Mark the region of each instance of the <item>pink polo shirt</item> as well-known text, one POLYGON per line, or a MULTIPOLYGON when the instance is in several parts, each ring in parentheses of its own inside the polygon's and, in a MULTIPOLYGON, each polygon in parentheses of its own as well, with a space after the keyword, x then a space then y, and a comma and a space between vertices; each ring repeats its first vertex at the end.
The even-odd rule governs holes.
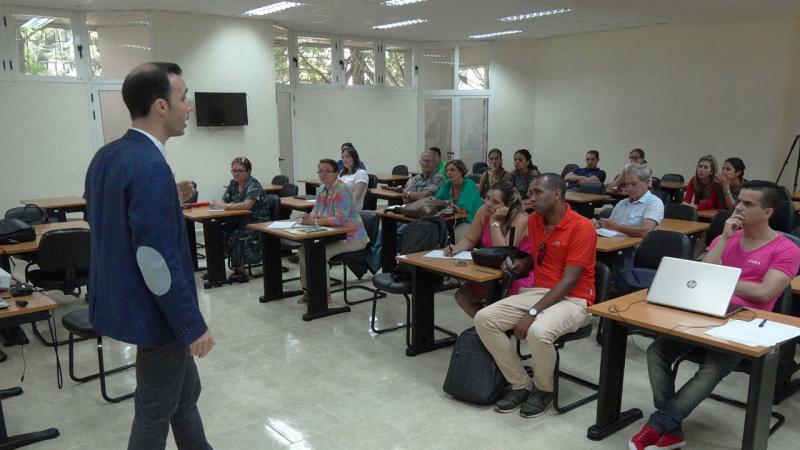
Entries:
MULTIPOLYGON (((760 283, 769 269, 776 269, 781 271, 791 278, 796 277, 800 263, 800 248, 789 239, 781 234, 762 246, 751 251, 745 251, 740 244, 743 232, 739 229, 729 240, 723 253, 721 261, 722 265, 741 268, 742 270, 739 280, 760 283)), ((771 311, 781 294, 769 301, 762 303, 752 302, 733 294, 732 303, 743 306, 771 311)), ((709 247, 709 251, 716 245, 720 237, 716 237, 709 247)))

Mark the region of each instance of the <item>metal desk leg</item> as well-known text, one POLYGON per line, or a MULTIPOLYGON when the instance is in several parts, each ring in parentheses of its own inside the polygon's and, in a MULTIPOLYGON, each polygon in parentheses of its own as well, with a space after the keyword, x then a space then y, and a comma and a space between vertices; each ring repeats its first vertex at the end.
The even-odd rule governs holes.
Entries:
POLYGON ((772 351, 758 359, 753 360, 749 383, 745 422, 741 448, 746 450, 757 449, 762 450, 767 448, 767 442, 769 435, 772 403, 778 363, 778 357, 777 346, 772 351))
POLYGON ((206 253, 206 261, 208 278, 204 284, 205 289, 229 283, 226 276, 224 249, 224 237, 222 227, 220 222, 216 220, 203 221, 204 234, 206 253))
POLYGON ((395 258, 398 250, 397 233, 397 222, 393 219, 382 217, 381 232, 382 244, 381 251, 381 265, 383 273, 391 273, 397 265, 395 258))
POLYGON ((194 226, 194 222, 187 219, 185 219, 187 234, 193 266, 193 271, 198 271, 197 245, 196 236, 196 232, 194 226))
POLYGON ((24 391, 19 387, 13 388, 0 391, 0 450, 9 450, 32 444, 38 442, 58 437, 60 434, 57 428, 50 428, 42 431, 32 432, 8 437, 4 416, 1 399, 21 395, 24 391))
POLYGON ((328 271, 325 247, 325 241, 321 239, 309 239, 302 242, 300 251, 304 252, 304 258, 307 288, 307 311, 302 317, 304 321, 308 321, 337 314, 351 311, 350 307, 346 307, 329 308, 327 302, 327 283, 328 271))
POLYGON ((450 336, 436 341, 434 334, 435 330, 434 317, 434 289, 437 279, 437 275, 418 267, 414 267, 412 278, 411 323, 411 344, 406 350, 406 356, 414 356, 454 344, 455 337, 450 336))
POLYGON ((621 406, 627 342, 627 328, 617 321, 603 318, 604 331, 599 381, 600 386, 597 407, 596 423, 587 430, 587 438, 594 440, 599 440, 621 429, 643 417, 642 411, 637 407, 621 413, 621 406))
POLYGON ((260 302, 264 303, 289 297, 297 296, 302 294, 302 290, 288 291, 284 293, 283 286, 281 264, 281 243, 280 238, 264 234, 262 234, 261 238, 263 269, 263 284, 264 294, 260 298, 260 302))
POLYGON ((6 272, 11 273, 10 261, 10 257, 7 255, 3 253, 4 254, 0 254, 0 268, 1 268, 6 271, 6 272))

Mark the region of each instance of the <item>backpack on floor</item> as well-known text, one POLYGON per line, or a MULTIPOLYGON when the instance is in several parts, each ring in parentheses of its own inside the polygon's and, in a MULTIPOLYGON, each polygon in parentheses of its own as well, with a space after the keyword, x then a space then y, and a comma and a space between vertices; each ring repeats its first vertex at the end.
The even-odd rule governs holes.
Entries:
MULTIPOLYGON (((449 236, 447 226, 443 219, 437 216, 430 216, 415 221, 408 224, 404 229, 399 247, 399 254, 403 255, 428 250, 441 249, 447 244, 449 236)), ((395 269, 392 273, 394 280, 410 280, 413 268, 400 264, 395 269)))
POLYGON ((487 405, 495 403, 501 396, 508 383, 498 368, 493 358, 481 341, 474 327, 463 331, 455 342, 443 389, 447 393, 459 400, 480 405, 487 405))

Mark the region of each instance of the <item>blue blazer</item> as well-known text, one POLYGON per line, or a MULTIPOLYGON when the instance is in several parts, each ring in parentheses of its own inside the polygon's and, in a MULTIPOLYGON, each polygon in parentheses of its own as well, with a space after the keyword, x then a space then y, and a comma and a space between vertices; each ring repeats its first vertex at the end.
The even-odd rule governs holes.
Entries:
POLYGON ((89 309, 92 326, 99 333, 127 343, 145 346, 154 346, 177 342, 189 345, 208 330, 199 308, 186 227, 180 206, 174 177, 163 155, 149 138, 138 131, 129 130, 124 136, 98 149, 89 167, 85 183, 87 217, 91 230, 90 300, 89 309))

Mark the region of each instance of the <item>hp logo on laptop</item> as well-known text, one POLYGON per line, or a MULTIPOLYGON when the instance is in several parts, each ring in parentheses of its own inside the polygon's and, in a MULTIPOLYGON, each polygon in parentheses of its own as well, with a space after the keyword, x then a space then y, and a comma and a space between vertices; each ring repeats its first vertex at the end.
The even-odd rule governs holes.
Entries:
POLYGON ((695 288, 697 286, 697 282, 694 280, 689 280, 686 285, 687 285, 688 288, 691 289, 695 288))

